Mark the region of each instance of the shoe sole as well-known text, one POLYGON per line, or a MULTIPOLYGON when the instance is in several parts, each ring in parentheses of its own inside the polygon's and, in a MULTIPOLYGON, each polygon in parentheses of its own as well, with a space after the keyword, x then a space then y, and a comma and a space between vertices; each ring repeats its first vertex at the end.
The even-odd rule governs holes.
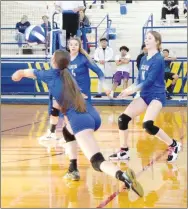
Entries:
POLYGON ((131 188, 138 196, 142 197, 144 196, 144 192, 143 188, 140 183, 136 180, 136 176, 133 170, 129 168, 128 168, 126 172, 127 175, 130 179, 132 183, 131 186, 131 188))

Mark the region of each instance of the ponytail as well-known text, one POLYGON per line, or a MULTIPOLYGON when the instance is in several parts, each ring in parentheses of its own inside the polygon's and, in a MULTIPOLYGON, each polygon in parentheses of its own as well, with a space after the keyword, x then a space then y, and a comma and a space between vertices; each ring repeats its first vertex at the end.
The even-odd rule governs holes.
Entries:
POLYGON ((66 69, 61 70, 61 76, 63 83, 63 88, 62 103, 61 112, 65 114, 67 110, 67 109, 72 108, 79 112, 86 112, 86 108, 85 101, 76 83, 69 72, 68 73, 68 69, 64 68, 66 69))

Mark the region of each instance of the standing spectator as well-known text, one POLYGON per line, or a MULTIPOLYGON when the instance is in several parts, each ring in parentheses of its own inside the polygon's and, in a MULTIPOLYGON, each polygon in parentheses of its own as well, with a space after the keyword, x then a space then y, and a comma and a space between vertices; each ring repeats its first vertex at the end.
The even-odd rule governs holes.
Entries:
MULTIPOLYGON (((101 0, 101 9, 104 9, 104 0, 101 0)), ((96 4, 96 1, 98 0, 94 0, 92 4, 96 4)), ((89 9, 93 8, 92 7, 92 5, 90 5, 89 9)))
POLYGON ((139 54, 136 60, 136 64, 139 71, 140 66, 140 63, 143 56, 147 54, 147 49, 145 44, 143 44, 141 48, 142 52, 143 53, 139 54))
MULTIPOLYGON (((170 57, 169 55, 169 51, 168 49, 164 49, 163 52, 164 59, 165 63, 165 77, 166 83, 168 79, 172 80, 172 83, 167 88, 168 93, 172 93, 175 85, 178 79, 179 78, 177 74, 169 72, 172 70, 170 68, 171 62, 176 60, 178 58, 174 57, 170 57)), ((171 99, 169 98, 171 97, 167 96, 168 99, 171 99)))
POLYGON ((129 48, 125 46, 121 46, 120 49, 120 55, 116 55, 115 60, 117 68, 117 72, 114 74, 113 79, 113 85, 112 90, 110 95, 113 99, 114 95, 114 91, 116 90, 117 86, 121 85, 121 81, 123 78, 123 89, 126 89, 128 87, 128 83, 130 70, 129 64, 130 60, 130 54, 128 54, 129 50, 129 48))
POLYGON ((176 23, 179 22, 179 17, 178 0, 164 0, 163 2, 162 15, 161 19, 162 19, 164 23, 166 20, 166 14, 174 14, 174 18, 176 23))
POLYGON ((75 36, 79 27, 79 11, 84 9, 85 8, 82 1, 56 1, 55 6, 56 10, 57 10, 63 13, 63 27, 62 29, 66 30, 66 34, 67 40, 71 37, 75 36))
POLYGON ((185 16, 186 19, 187 17, 187 12, 188 0, 184 0, 183 6, 184 10, 183 12, 185 16))
MULTIPOLYGON (((96 49, 94 53, 94 60, 98 63, 99 69, 100 67, 103 72, 105 76, 106 75, 108 70, 110 69, 110 65, 109 61, 113 58, 113 49, 106 45, 108 45, 108 40, 105 38, 101 38, 100 41, 101 46, 96 49)), ((98 87, 98 93, 95 97, 99 98, 102 97, 102 85, 100 81, 99 80, 98 87)))
POLYGON ((17 54, 20 54, 21 52, 22 43, 25 41, 25 32, 26 28, 30 26, 30 22, 28 21, 28 17, 25 15, 23 15, 21 19, 21 21, 16 23, 16 34, 15 39, 18 43, 19 50, 17 54))

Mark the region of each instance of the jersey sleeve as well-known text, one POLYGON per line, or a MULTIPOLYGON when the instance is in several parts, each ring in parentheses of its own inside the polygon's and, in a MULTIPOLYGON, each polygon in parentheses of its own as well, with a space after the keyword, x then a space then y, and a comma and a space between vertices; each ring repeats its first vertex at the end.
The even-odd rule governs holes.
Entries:
POLYGON ((94 72, 96 73, 99 79, 104 79, 105 75, 104 77, 104 74, 100 68, 94 63, 92 63, 88 60, 86 60, 86 66, 94 72))
POLYGON ((151 66, 150 70, 148 71, 148 75, 144 82, 142 84, 142 88, 148 88, 154 83, 158 76, 162 76, 163 75, 162 72, 164 72, 164 61, 161 59, 156 59, 152 65, 151 66))
POLYGON ((47 70, 41 70, 33 69, 33 72, 37 79, 38 79, 46 83, 48 83, 52 78, 50 70, 46 71, 47 70))

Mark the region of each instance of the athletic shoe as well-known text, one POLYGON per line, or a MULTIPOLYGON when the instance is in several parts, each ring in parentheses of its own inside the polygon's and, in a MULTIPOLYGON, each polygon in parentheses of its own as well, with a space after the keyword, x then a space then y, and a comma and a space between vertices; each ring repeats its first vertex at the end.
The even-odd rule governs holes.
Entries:
POLYGON ((136 176, 133 170, 129 168, 128 168, 126 172, 125 172, 123 176, 126 179, 124 180, 125 186, 128 190, 129 189, 131 188, 138 196, 143 197, 144 195, 144 191, 140 183, 136 180, 136 176))
POLYGON ((78 181, 80 180, 80 175, 78 169, 77 171, 69 172, 69 171, 65 174, 63 178, 67 180, 78 181))
POLYGON ((43 141, 54 140, 58 139, 56 135, 56 133, 52 133, 49 129, 46 134, 38 139, 40 140, 38 141, 43 141))
POLYGON ((120 150, 118 152, 113 154, 109 156, 109 160, 126 160, 130 159, 130 154, 128 149, 128 151, 120 150))
POLYGON ((178 152, 182 151, 181 150, 182 144, 181 143, 176 141, 177 143, 175 147, 169 146, 168 149, 169 153, 168 154, 167 162, 172 162, 176 160, 178 156, 178 152))

